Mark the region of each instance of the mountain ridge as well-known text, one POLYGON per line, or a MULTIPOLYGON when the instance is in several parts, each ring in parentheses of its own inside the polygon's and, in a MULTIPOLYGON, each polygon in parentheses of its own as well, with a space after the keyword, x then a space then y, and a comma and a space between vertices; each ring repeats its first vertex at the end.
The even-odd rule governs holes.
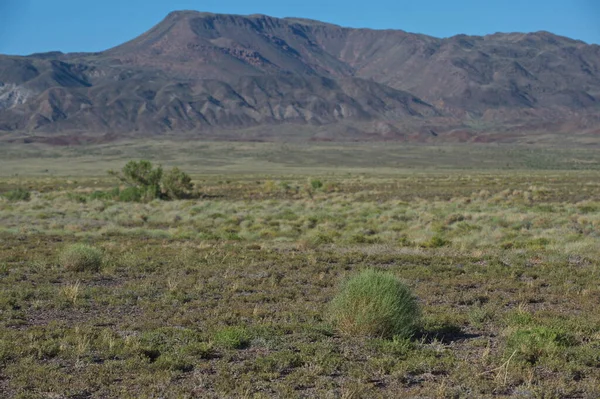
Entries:
POLYGON ((248 16, 182 11, 167 14, 164 20, 136 38, 102 52, 64 54, 59 51, 18 57, 0 55, 0 136, 48 134, 136 135, 181 133, 219 136, 219 131, 242 131, 260 126, 278 126, 286 130, 298 125, 331 126, 334 132, 348 126, 352 139, 391 139, 479 141, 505 133, 507 138, 516 133, 519 140, 547 132, 555 135, 597 137, 596 115, 600 114, 600 47, 543 31, 531 33, 499 33, 483 36, 456 35, 445 39, 397 30, 356 29, 302 18, 276 18, 258 14, 248 16), (394 135, 377 134, 381 126, 394 135), (434 130, 436 135, 422 134, 434 130))

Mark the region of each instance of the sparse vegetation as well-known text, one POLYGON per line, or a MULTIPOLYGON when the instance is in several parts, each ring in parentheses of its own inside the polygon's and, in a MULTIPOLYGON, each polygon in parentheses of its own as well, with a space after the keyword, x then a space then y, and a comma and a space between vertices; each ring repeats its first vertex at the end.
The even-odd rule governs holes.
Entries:
POLYGON ((29 201, 31 198, 31 194, 29 191, 22 188, 17 188, 17 189, 6 192, 2 195, 5 199, 11 202, 24 201, 29 201))
POLYGON ((415 298, 408 287, 391 274, 371 269, 367 269, 346 281, 332 302, 329 311, 331 320, 343 334, 355 336, 364 336, 390 338, 395 336, 408 339, 416 330, 419 314, 419 309, 415 298))
POLYGON ((557 327, 531 326, 526 327, 517 328, 510 332, 507 338, 507 352, 511 352, 517 355, 517 360, 522 360, 532 365, 536 364, 544 357, 560 356, 562 354, 566 355, 566 348, 577 345, 568 333, 557 327))
POLYGON ((599 284, 600 177, 597 171, 453 171, 445 169, 424 172, 375 169, 369 174, 307 170, 283 175, 274 173, 194 175, 194 181, 201 185, 203 196, 177 201, 123 202, 110 177, 7 177, 0 180, 2 193, 22 186, 34 193, 29 201, 0 202, 0 397, 328 397, 585 397, 600 398, 600 343, 599 284), (412 340, 393 333, 348 332, 332 321, 331 305, 341 292, 342 283, 368 269, 404 282, 418 301, 421 316, 412 340), (60 259, 69 247, 83 243, 101 251, 101 267, 75 272, 60 259), (309 181, 320 179, 324 187, 314 190, 309 181))

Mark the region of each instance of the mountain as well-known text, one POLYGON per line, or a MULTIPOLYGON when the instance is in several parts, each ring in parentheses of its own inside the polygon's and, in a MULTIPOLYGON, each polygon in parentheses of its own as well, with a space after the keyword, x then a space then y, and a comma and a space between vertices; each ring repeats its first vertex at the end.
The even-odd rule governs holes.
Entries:
POLYGON ((544 32, 495 34, 481 37, 461 35, 443 39, 396 30, 353 29, 311 20, 291 18, 280 19, 262 15, 241 16, 182 11, 169 14, 162 22, 135 39, 104 52, 66 54, 55 52, 22 57, 0 56, 0 137, 82 137, 119 137, 123 135, 185 134, 198 137, 260 139, 290 138, 297 129, 297 139, 334 140, 509 141, 546 139, 550 133, 558 142, 572 140, 597 141, 600 131, 600 47, 544 32))

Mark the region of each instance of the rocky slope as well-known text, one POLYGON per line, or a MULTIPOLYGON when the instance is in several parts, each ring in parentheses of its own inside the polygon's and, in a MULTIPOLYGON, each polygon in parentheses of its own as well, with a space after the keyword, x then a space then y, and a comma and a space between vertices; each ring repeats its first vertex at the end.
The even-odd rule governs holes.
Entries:
POLYGON ((310 20, 274 18, 262 15, 238 16, 183 11, 169 14, 164 21, 136 39, 101 53, 50 53, 19 57, 0 56, 0 135, 11 137, 20 132, 30 135, 106 135, 182 133, 232 138, 236 131, 258 131, 263 126, 265 134, 253 133, 245 138, 276 138, 278 133, 299 125, 314 127, 314 137, 309 133, 302 138, 322 138, 327 129, 340 134, 326 134, 327 139, 394 139, 472 141, 514 140, 553 133, 562 137, 598 138, 600 103, 600 47, 543 32, 498 34, 481 37, 459 35, 446 40, 394 30, 351 29, 310 20))

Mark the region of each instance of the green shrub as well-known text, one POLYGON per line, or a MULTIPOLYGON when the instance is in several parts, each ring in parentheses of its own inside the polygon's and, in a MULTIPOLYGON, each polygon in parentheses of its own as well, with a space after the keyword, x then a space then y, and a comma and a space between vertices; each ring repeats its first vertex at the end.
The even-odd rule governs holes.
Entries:
POLYGON ((308 235, 308 240, 311 244, 316 246, 321 245, 332 244, 340 233, 333 231, 315 231, 308 235))
POLYGON ((161 191, 163 196, 171 200, 188 198, 191 196, 194 185, 191 181, 190 176, 176 167, 174 167, 164 175, 161 180, 161 191))
POLYGON ((88 199, 86 195, 79 193, 68 193, 67 198, 68 196, 69 200, 79 203, 86 204, 88 199))
POLYGON ((120 191, 118 187, 108 192, 97 190, 93 192, 89 195, 89 199, 92 200, 109 200, 114 199, 119 197, 120 193, 120 191))
POLYGON ((389 340, 373 340, 372 345, 382 353, 396 357, 396 358, 405 359, 410 352, 414 349, 414 343, 409 339, 396 336, 389 340))
POLYGON ((124 189, 119 191, 118 196, 119 201, 126 202, 139 202, 142 200, 143 196, 143 192, 137 187, 128 187, 124 189))
POLYGON ((158 198, 165 199, 182 199, 191 197, 194 186, 189 175, 175 167, 165 174, 161 166, 153 167, 152 163, 146 160, 130 161, 124 166, 120 172, 108 171, 109 174, 116 177, 128 187, 123 190, 114 192, 120 201, 131 202, 151 201, 158 198))
POLYGON ((317 179, 312 179, 310 182, 311 187, 315 190, 321 189, 323 186, 323 184, 321 180, 317 179))
POLYGON ((130 161, 123 167, 121 176, 124 182, 132 186, 144 188, 158 187, 163 174, 163 171, 161 166, 154 168, 151 162, 146 160, 142 160, 138 161, 130 161))
POLYGON ((506 313, 504 317, 506 323, 510 326, 528 326, 533 324, 534 320, 532 314, 526 311, 519 309, 515 309, 517 310, 506 313))
POLYGON ((216 345, 226 349, 242 349, 248 346, 250 342, 250 337, 246 329, 242 327, 233 326, 231 327, 227 327, 219 331, 214 335, 213 340, 216 345))
POLYGON ((330 319, 342 334, 385 338, 398 337, 409 337, 414 333, 419 317, 419 309, 416 299, 408 288, 390 273, 367 269, 343 283, 338 294, 333 300, 329 309, 330 319))
POLYGON ((577 207, 580 213, 585 214, 593 213, 598 212, 600 211, 600 203, 584 203, 582 204, 578 204, 577 207))
POLYGON ((439 235, 435 235, 429 240, 421 244, 421 247, 426 248, 438 248, 443 247, 450 244, 451 243, 439 235))
POLYGON ((3 194, 3 195, 7 200, 11 202, 24 201, 29 201, 31 197, 31 195, 29 191, 21 188, 17 188, 17 189, 9 191, 3 194))
POLYGON ((135 188, 141 199, 148 201, 160 197, 160 182, 163 175, 163 171, 161 166, 154 168, 151 162, 146 160, 141 160, 139 161, 130 161, 124 166, 120 172, 109 171, 110 174, 116 177, 130 188, 135 188))
POLYGON ((280 188, 285 192, 289 191, 291 189, 291 185, 287 182, 283 181, 279 183, 280 188))
POLYGON ((102 264, 103 253, 100 250, 85 244, 74 244, 65 248, 61 253, 59 258, 60 260, 60 264, 68 270, 80 272, 83 271, 98 271, 102 264))
POLYGON ((186 373, 191 371, 194 369, 194 365, 195 359, 186 355, 182 353, 167 353, 159 355, 155 360, 154 365, 155 368, 163 370, 167 370, 186 373))
POLYGON ((575 345, 574 338, 566 332, 558 328, 539 326, 524 328, 515 330, 508 336, 507 343, 507 351, 516 354, 518 359, 522 360, 531 364, 537 363, 541 358, 554 356, 559 354, 567 348, 575 345))
POLYGON ((212 344, 205 342, 199 342, 197 343, 188 345, 185 349, 186 354, 199 358, 204 359, 210 359, 215 358, 216 354, 212 344))

